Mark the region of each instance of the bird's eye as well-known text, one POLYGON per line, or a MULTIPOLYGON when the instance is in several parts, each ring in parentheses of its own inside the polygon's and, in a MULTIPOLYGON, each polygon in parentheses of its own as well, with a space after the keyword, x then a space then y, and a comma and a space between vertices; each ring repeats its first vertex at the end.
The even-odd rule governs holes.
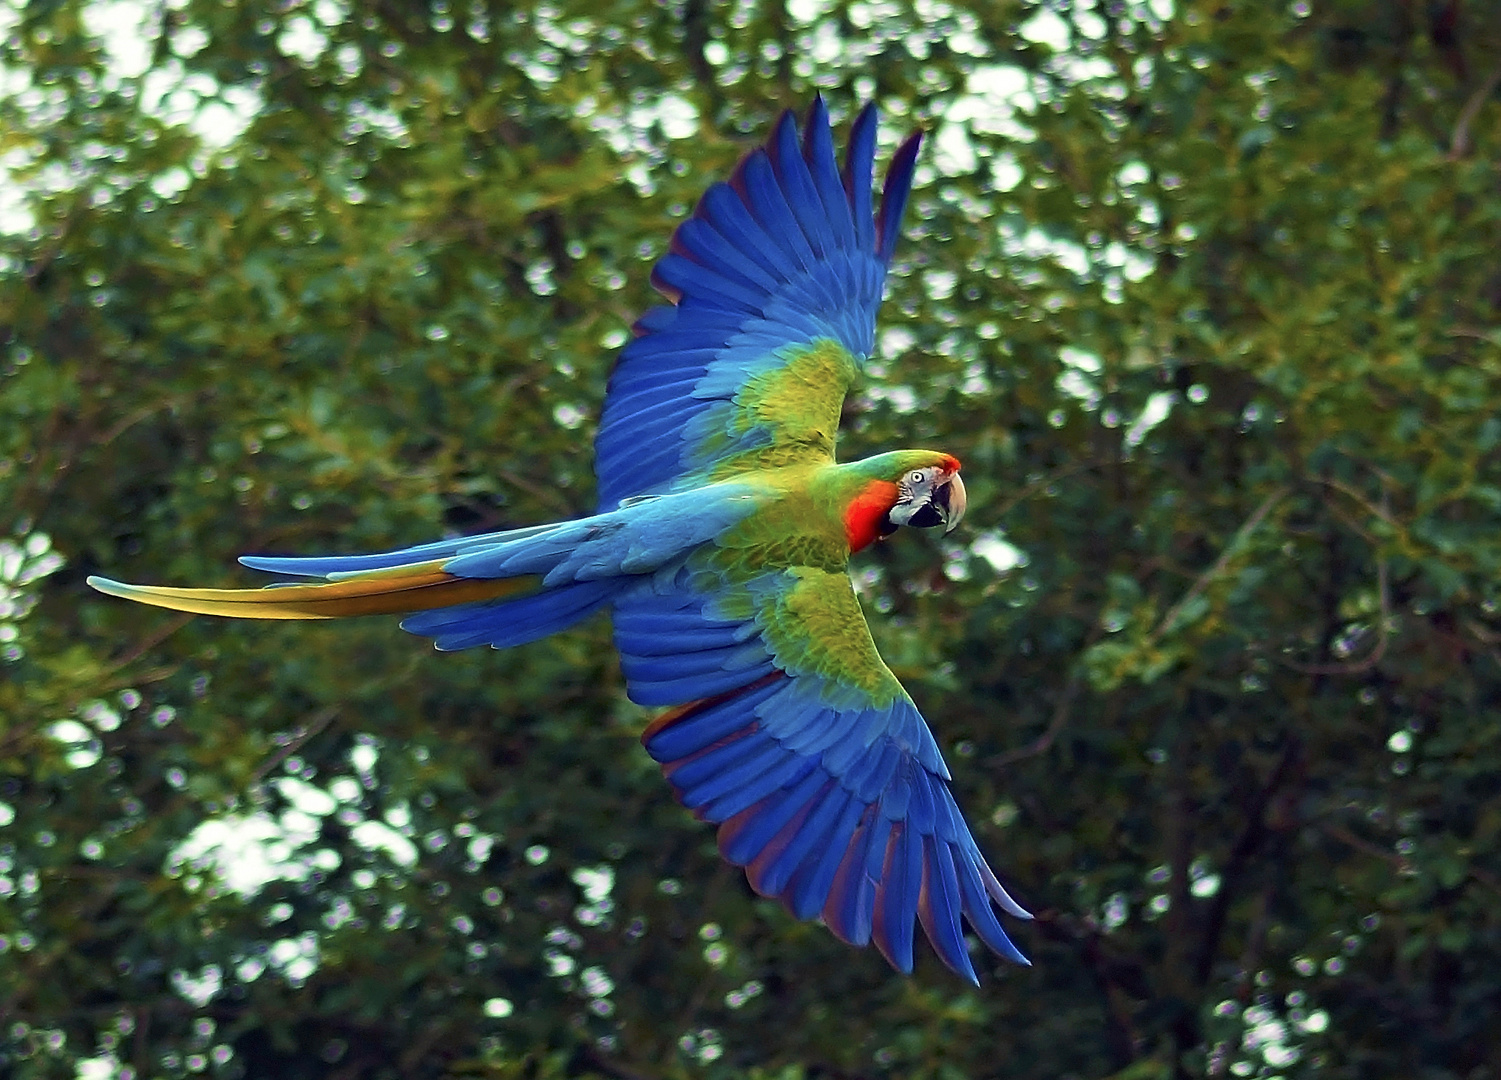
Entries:
POLYGON ((923 482, 924 476, 923 471, 917 470, 911 473, 909 477, 909 482, 914 484, 923 482))

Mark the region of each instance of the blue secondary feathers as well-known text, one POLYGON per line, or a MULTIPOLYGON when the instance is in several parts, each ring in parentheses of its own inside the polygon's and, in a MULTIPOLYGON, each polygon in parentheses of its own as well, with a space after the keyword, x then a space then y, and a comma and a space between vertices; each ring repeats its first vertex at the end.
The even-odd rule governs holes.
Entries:
POLYGON ((632 701, 645 706, 668 706, 682 703, 685 691, 685 684, 691 682, 697 691, 708 697, 735 690, 758 678, 771 674, 776 670, 772 660, 768 657, 761 665, 745 670, 721 671, 698 676, 690 680, 672 679, 653 681, 637 679, 628 684, 628 695, 632 701))
POLYGON ((749 798, 755 791, 748 785, 737 794, 749 800, 743 809, 750 809, 758 801, 764 800, 764 804, 748 815, 731 814, 728 806, 715 806, 712 811, 740 818, 737 822, 727 820, 725 834, 722 840, 727 859, 738 865, 748 865, 760 857, 769 844, 780 835, 793 818, 807 812, 813 804, 820 802, 836 785, 810 758, 799 781, 791 785, 781 783, 758 798, 749 798))
POLYGON ((745 712, 781 688, 780 682, 773 682, 766 685, 739 691, 722 703, 695 708, 690 722, 669 724, 661 728, 649 737, 647 748, 653 759, 666 764, 685 761, 740 732, 746 727, 745 712))
POLYGON ((790 796, 786 806, 794 812, 792 818, 759 853, 748 858, 749 879, 756 890, 764 895, 784 897, 795 873, 809 860, 812 853, 825 847, 839 817, 851 803, 851 795, 832 780, 820 788, 817 795, 799 804, 790 796))
MULTIPOLYGON (((781 753, 780 748, 777 757, 752 776, 738 776, 730 778, 716 778, 724 789, 711 797, 713 801, 701 811, 706 819, 720 822, 727 821, 751 807, 796 784, 811 774, 819 773, 817 760, 781 753)), ((827 780, 826 775, 818 775, 820 785, 827 780)))
POLYGON ((878 931, 872 939, 892 965, 905 972, 912 970, 913 916, 921 890, 924 864, 921 835, 908 824, 894 826, 882 870, 885 888, 878 900, 879 920, 878 931))
POLYGON ((636 324, 637 338, 623 350, 612 375, 595 447, 600 510, 609 510, 630 495, 667 490, 673 482, 743 448, 722 417, 707 427, 693 423, 715 404, 731 400, 759 361, 784 346, 803 346, 821 338, 832 339, 862 362, 873 346, 875 316, 913 175, 917 138, 912 136, 895 154, 884 185, 879 219, 871 211, 876 122, 874 110, 868 106, 855 121, 844 170, 838 169, 826 106, 820 98, 812 106, 801 140, 792 114, 783 114, 766 146, 749 152, 728 182, 711 186, 653 271, 652 283, 675 303, 653 309, 636 324), (754 359, 737 346, 737 336, 754 326, 769 332, 754 359), (663 411, 666 389, 691 380, 698 385, 677 400, 685 406, 663 411))
MULTIPOLYGON (((875 814, 862 819, 838 864, 821 911, 822 916, 831 931, 849 943, 864 946, 870 942, 873 929, 873 917, 877 898, 876 883, 886 884, 880 868, 871 866, 871 854, 883 851, 890 824, 875 814)), ((833 841, 838 844, 837 834, 833 841)))
POLYGON ((792 913, 799 919, 813 918, 825 908, 835 878, 846 857, 849 846, 863 818, 869 814, 869 807, 847 796, 839 816, 819 845, 815 845, 792 873, 786 892, 782 894, 785 902, 789 900, 792 913))
POLYGON ((835 162, 835 153, 826 105, 820 97, 816 96, 805 131, 802 152, 809 166, 813 182, 818 191, 826 221, 838 247, 848 249, 855 247, 857 243, 847 196, 835 162))

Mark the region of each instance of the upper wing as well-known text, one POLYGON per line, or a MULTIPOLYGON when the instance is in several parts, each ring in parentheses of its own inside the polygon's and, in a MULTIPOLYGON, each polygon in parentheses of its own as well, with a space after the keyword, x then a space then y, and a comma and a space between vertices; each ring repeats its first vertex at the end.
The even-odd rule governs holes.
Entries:
POLYGON ((674 303, 650 309, 635 326, 638 337, 624 349, 612 374, 595 447, 600 510, 613 509, 623 498, 662 491, 678 478, 722 479, 736 472, 785 464, 830 461, 845 391, 873 346, 875 317, 912 179, 919 138, 914 134, 899 147, 888 170, 879 215, 872 214, 871 184, 877 121, 871 105, 855 121, 842 175, 836 164, 827 110, 820 97, 814 103, 800 144, 793 114, 784 113, 767 145, 746 155, 728 183, 715 183, 675 233, 669 253, 656 265, 651 281, 674 303))
POLYGON ((766 573, 734 586, 709 570, 685 568, 615 602, 615 639, 633 699, 647 705, 677 705, 649 726, 642 739, 685 805, 718 826, 720 848, 727 860, 744 867, 755 891, 781 900, 799 919, 820 916, 839 938, 855 945, 874 943, 896 968, 911 971, 914 920, 918 920, 946 966, 975 982, 960 923, 961 912, 988 946, 1002 956, 1026 964, 995 918, 992 901, 1014 916, 1031 917, 1005 893, 979 851, 947 785, 949 775, 935 740, 911 700, 879 657, 847 575, 803 566, 766 573))

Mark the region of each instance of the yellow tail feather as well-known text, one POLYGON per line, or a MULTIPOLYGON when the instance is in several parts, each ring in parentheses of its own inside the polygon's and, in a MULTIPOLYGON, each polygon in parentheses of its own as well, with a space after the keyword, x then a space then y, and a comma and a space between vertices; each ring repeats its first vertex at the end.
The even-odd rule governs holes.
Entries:
POLYGON ((533 576, 503 579, 467 579, 448 574, 441 569, 442 560, 385 570, 336 581, 312 584, 275 585, 259 589, 198 589, 131 585, 96 576, 88 578, 88 584, 102 593, 172 610, 239 618, 301 620, 384 614, 402 614, 471 602, 503 598, 534 589, 537 580, 533 576))

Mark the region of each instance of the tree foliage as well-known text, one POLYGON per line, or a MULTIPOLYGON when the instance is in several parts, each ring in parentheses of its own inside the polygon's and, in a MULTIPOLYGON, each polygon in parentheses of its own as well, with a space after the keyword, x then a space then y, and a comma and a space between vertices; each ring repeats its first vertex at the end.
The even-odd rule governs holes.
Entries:
POLYGON ((0 8, 0 157, 13 182, 0 254, 0 731, 0 1071, 16 1077, 373 1076, 1493 1077, 1501 990, 1501 529, 1498 104, 1501 27, 1490 4, 1393 0, 1100 0, 1072 5, 946 0, 612 0, 123 4, 54 0, 0 8), (945 541, 901 536, 855 568, 879 644, 939 732, 982 847, 1038 921, 1013 927, 1036 966, 988 970, 974 992, 926 956, 910 980, 751 894, 635 745, 646 714, 625 701, 605 622, 509 653, 435 654, 390 624, 234 624, 149 611, 90 593, 86 573, 168 583, 249 583, 237 553, 359 551, 582 514, 593 504, 589 446, 613 351, 652 298, 647 270, 700 191, 817 88, 845 122, 864 98, 882 104, 886 152, 909 127, 930 132, 868 390, 848 406, 842 456, 927 444, 959 455, 972 495, 966 529, 945 541))

